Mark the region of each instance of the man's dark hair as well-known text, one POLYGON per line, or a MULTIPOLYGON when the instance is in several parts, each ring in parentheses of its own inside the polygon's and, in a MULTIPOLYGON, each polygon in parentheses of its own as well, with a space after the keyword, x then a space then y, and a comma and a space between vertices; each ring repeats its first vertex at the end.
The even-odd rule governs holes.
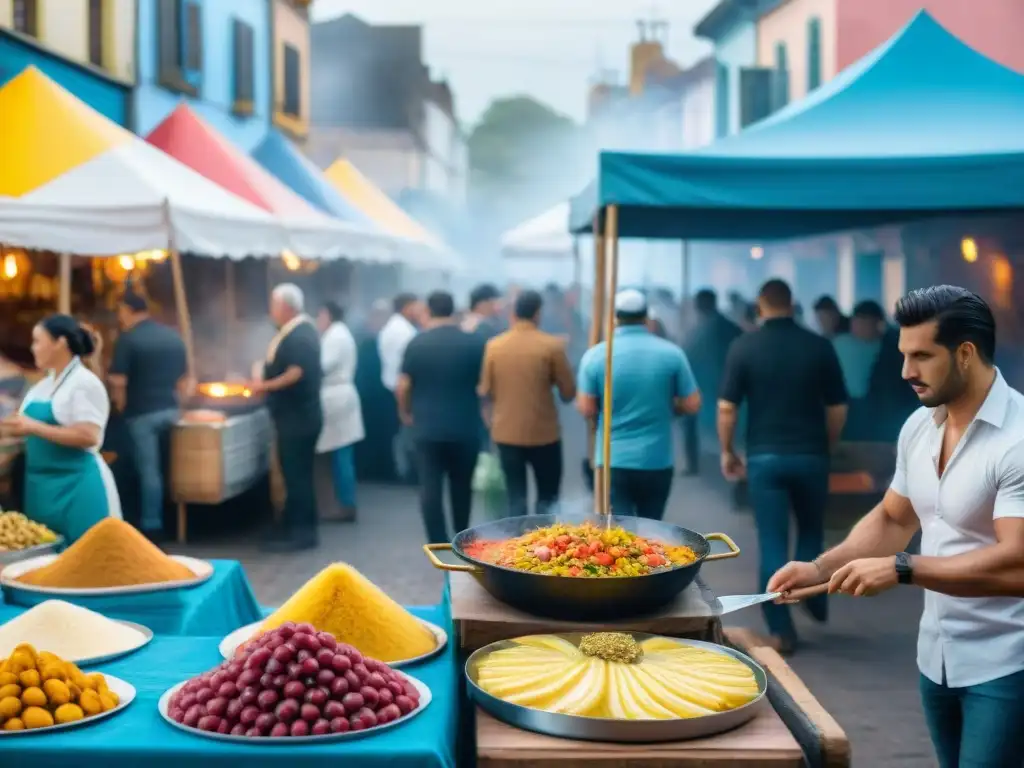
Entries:
POLYGON ((455 306, 453 297, 450 293, 442 291, 435 291, 428 295, 426 303, 431 317, 437 319, 446 319, 454 316, 455 306))
POLYGON ((128 288, 121 297, 121 303, 135 314, 144 313, 148 311, 148 303, 146 299, 131 288, 128 288))
POLYGON ((332 322, 344 322, 344 310, 338 303, 332 300, 324 302, 322 309, 327 312, 332 322))
POLYGON ((397 295, 393 301, 393 309, 395 313, 400 313, 406 309, 411 304, 417 301, 417 296, 414 294, 405 292, 397 295))
POLYGON ((792 310, 792 292, 788 284, 784 281, 780 279, 772 279, 764 283, 758 295, 765 303, 769 307, 776 310, 792 310))
POLYGON ((514 312, 517 319, 528 320, 532 320, 536 318, 543 305, 543 298, 539 292, 532 290, 527 290, 522 292, 517 296, 514 307, 514 312))
POLYGON ((886 318, 884 310, 878 302, 871 300, 860 301, 854 308, 852 316, 879 321, 885 321, 886 318))
POLYGON ((834 298, 828 295, 822 295, 817 299, 813 305, 814 311, 830 311, 840 313, 840 310, 837 303, 834 298))
POLYGON ((694 306, 698 313, 702 315, 710 315, 717 311, 717 306, 718 302, 716 293, 710 289, 702 289, 695 294, 694 301, 694 306))
POLYGON ((938 323, 934 341, 952 352, 965 342, 972 342, 984 364, 991 364, 994 358, 996 339, 995 319, 987 303, 977 295, 961 287, 946 285, 940 285, 912 291, 898 301, 895 310, 895 320, 900 327, 914 327, 933 321, 938 323))
POLYGON ((494 300, 501 296, 501 292, 492 284, 481 284, 473 289, 470 294, 469 301, 470 310, 475 310, 481 303, 494 300))

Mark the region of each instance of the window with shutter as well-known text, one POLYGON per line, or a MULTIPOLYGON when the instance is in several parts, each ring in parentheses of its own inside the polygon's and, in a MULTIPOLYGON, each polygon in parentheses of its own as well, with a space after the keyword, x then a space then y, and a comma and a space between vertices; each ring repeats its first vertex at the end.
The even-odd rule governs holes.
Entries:
POLYGON ((772 89, 774 70, 767 68, 742 68, 739 73, 740 103, 740 127, 744 128, 768 116, 772 111, 772 89))
POLYGON ((104 32, 104 0, 88 0, 88 35, 89 61, 96 66, 104 66, 104 48, 103 44, 104 32))
POLYGON ((716 137, 726 137, 730 132, 730 115, 729 72, 728 67, 721 62, 716 62, 716 137))
POLYGON ((809 93, 819 86, 822 80, 821 63, 821 23, 819 18, 815 17, 808 20, 807 81, 807 89, 809 93))
POLYGON ((782 42, 778 42, 775 49, 775 71, 773 79, 773 111, 781 108, 787 105, 789 101, 789 76, 787 46, 782 42))
POLYGON ((181 0, 157 0, 157 27, 158 81, 162 87, 175 92, 194 96, 198 96, 199 72, 193 73, 191 80, 186 78, 184 70, 186 61, 187 42, 186 25, 187 5, 181 0))
POLYGON ((201 6, 193 2, 185 2, 184 7, 185 23, 184 68, 187 72, 198 73, 202 71, 202 41, 201 6))
POLYGON ((236 19, 233 23, 234 96, 232 110, 236 115, 248 116, 253 114, 254 89, 254 46, 253 39, 254 33, 252 27, 245 23, 236 19))
POLYGON ((14 30, 25 35, 36 36, 38 32, 37 0, 13 0, 12 15, 12 26, 14 30))
POLYGON ((299 51, 292 45, 284 44, 284 99, 283 110, 284 114, 294 117, 301 117, 301 63, 299 51))

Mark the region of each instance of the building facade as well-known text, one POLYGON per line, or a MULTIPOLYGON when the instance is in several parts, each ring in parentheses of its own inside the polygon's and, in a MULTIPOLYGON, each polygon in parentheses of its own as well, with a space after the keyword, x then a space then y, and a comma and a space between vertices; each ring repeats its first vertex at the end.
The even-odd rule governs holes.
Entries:
POLYGON ((311 25, 312 72, 311 83, 313 105, 306 153, 323 168, 344 155, 380 188, 397 200, 413 192, 430 194, 460 207, 465 200, 468 172, 466 140, 458 124, 453 96, 447 82, 432 80, 423 59, 422 27, 410 25, 372 25, 350 14, 311 25))
POLYGON ((138 0, 138 80, 134 98, 136 133, 146 136, 182 101, 186 101, 192 109, 224 136, 248 153, 263 139, 271 123, 272 98, 271 83, 271 7, 266 0, 138 0))
POLYGON ((135 0, 0 0, 0 84, 7 82, 28 66, 35 66, 74 95, 113 121, 128 127, 132 125, 131 88, 136 78, 135 36, 136 32, 135 0))
POLYGON ((886 41, 923 8, 968 45, 1010 68, 1024 73, 1024 47, 1020 43, 1020 34, 1024 27, 1024 3, 1017 0, 986 0, 982 3, 972 3, 961 0, 786 0, 764 12, 757 21, 757 61, 760 66, 787 71, 790 99, 801 98, 886 41))

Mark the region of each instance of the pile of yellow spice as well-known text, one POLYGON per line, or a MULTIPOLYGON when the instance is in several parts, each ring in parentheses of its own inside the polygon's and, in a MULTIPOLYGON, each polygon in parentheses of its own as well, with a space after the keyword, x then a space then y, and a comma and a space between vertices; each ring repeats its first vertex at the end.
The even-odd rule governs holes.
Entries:
POLYGON ((287 622, 310 624, 319 631, 328 632, 341 643, 352 645, 363 654, 387 663, 398 662, 428 654, 437 647, 437 638, 424 624, 351 566, 343 563, 336 563, 327 567, 311 579, 263 623, 258 632, 270 631, 287 622))
POLYGON ((30 644, 21 644, 0 665, 0 727, 7 731, 43 729, 59 724, 72 723, 116 708, 120 702, 117 694, 109 689, 105 677, 99 673, 85 674, 75 665, 45 651, 38 652, 30 644))

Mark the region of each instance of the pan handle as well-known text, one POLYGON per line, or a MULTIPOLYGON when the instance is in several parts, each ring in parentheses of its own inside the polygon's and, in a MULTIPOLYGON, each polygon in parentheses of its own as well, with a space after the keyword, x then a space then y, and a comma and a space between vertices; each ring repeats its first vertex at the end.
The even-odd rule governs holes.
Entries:
POLYGON ((423 549, 429 561, 436 569, 449 572, 475 573, 481 570, 471 565, 462 565, 445 563, 436 556, 435 551, 452 551, 452 545, 449 543, 423 544, 423 549))
POLYGON ((726 545, 729 551, 711 554, 704 558, 705 562, 710 561, 726 559, 737 557, 740 553, 740 549, 730 537, 723 533, 708 533, 703 537, 710 542, 715 541, 719 541, 726 545))

